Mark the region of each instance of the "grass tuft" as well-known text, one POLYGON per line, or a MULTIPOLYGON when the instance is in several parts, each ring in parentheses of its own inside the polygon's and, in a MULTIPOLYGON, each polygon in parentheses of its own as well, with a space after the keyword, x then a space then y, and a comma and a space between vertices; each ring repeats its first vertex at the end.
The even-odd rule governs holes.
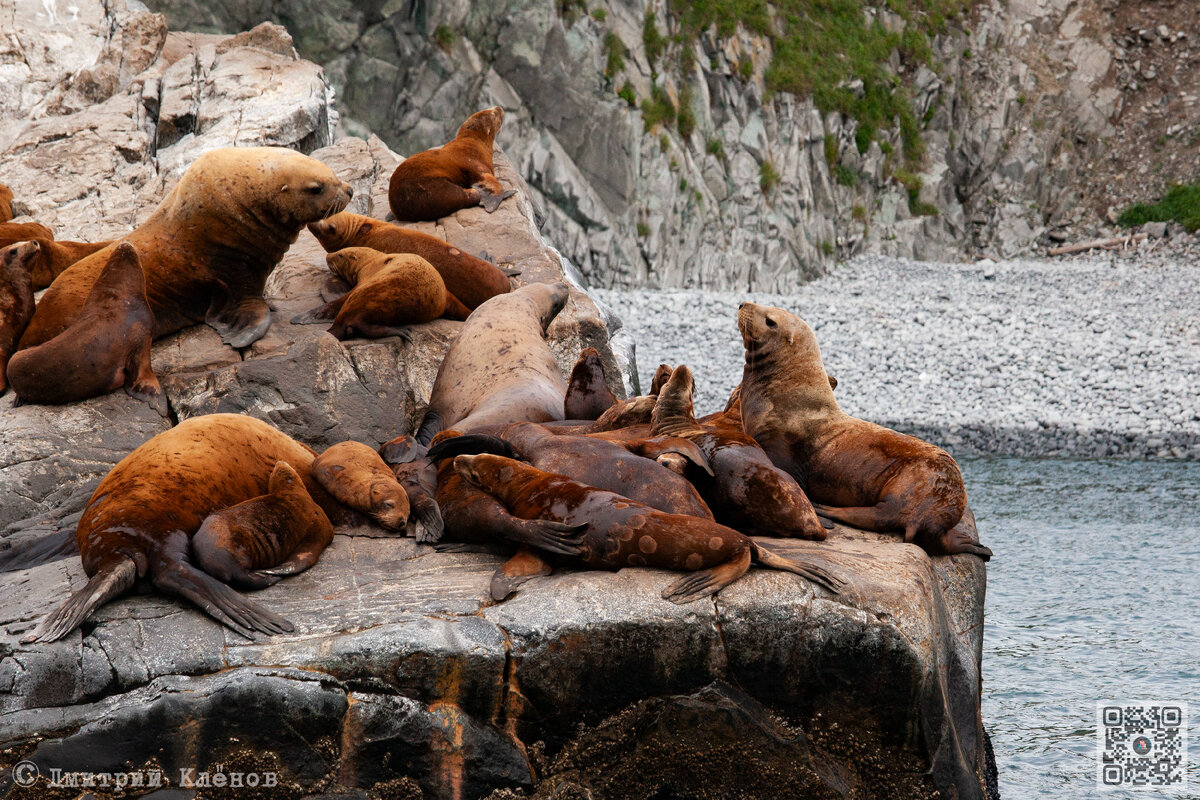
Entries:
POLYGON ((1134 227, 1150 222, 1177 221, 1191 234, 1200 229, 1200 182, 1191 184, 1173 184, 1161 200, 1154 204, 1136 203, 1126 208, 1118 218, 1118 224, 1127 227, 1134 227))

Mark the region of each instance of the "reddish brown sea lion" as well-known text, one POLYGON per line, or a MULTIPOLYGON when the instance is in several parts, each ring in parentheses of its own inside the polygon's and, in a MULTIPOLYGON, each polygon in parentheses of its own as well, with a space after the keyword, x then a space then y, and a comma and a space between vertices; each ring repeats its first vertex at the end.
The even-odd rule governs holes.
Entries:
POLYGON ((568 301, 569 287, 562 282, 551 284, 535 283, 489 300, 474 311, 447 352, 437 374, 426 416, 416 439, 425 445, 439 430, 453 427, 465 433, 479 428, 521 421, 541 422, 561 419, 566 385, 545 338, 546 329, 568 301))
POLYGON ((7 246, 0 253, 0 394, 7 388, 6 370, 9 359, 15 350, 20 337, 34 312, 35 304, 31 272, 41 247, 35 240, 7 246))
POLYGON ((356 337, 375 338, 392 335, 409 336, 403 326, 425 323, 443 316, 464 321, 470 312, 446 291, 442 278, 424 258, 409 254, 385 254, 369 248, 354 247, 327 254, 327 261, 332 272, 352 285, 348 293, 312 311, 294 318, 292 323, 307 323, 333 320, 328 332, 340 340, 356 337))
POLYGON ((14 215, 12 207, 13 193, 7 185, 0 183, 0 223, 5 223, 12 219, 14 215))
POLYGON ((515 516, 526 519, 547 519, 566 524, 585 525, 581 538, 573 536, 570 544, 578 561, 591 568, 617 570, 627 566, 654 566, 693 572, 664 589, 662 597, 681 605, 713 594, 743 575, 752 563, 796 573, 835 593, 843 582, 817 565, 802 565, 776 555, 744 535, 708 519, 662 512, 612 492, 596 489, 509 458, 489 454, 459 456, 453 461, 455 470, 469 483, 499 500, 515 516))
POLYGON ((653 413, 651 434, 655 436, 675 436, 693 441, 704 452, 715 475, 711 477, 699 473, 695 478, 701 492, 719 520, 728 525, 769 535, 824 540, 827 534, 802 488, 788 473, 774 465, 759 445, 742 431, 739 425, 716 418, 705 424, 697 423, 692 411, 693 379, 688 366, 677 366, 661 390, 653 413))
POLYGON ((664 364, 660 364, 656 369, 651 381, 651 388, 649 394, 656 397, 660 392, 661 388, 671 376, 673 369, 672 365, 664 364))
POLYGON ((54 232, 46 226, 36 222, 21 223, 7 222, 0 222, 0 247, 4 247, 18 242, 39 239, 53 239, 54 232))
POLYGON ((54 338, 37 346, 21 350, 11 357, 7 371, 9 383, 23 402, 43 404, 64 404, 100 395, 124 387, 128 393, 149 403, 163 416, 167 416, 167 403, 160 384, 151 367, 151 340, 154 321, 146 299, 143 272, 138 254, 130 243, 124 242, 111 251, 106 265, 94 282, 84 305, 70 326, 54 338))
POLYGON ((459 129, 455 138, 447 144, 415 154, 398 165, 391 177, 389 187, 389 203, 393 216, 400 221, 434 221, 461 209, 481 205, 490 213, 495 211, 504 199, 514 194, 514 190, 505 191, 494 174, 493 157, 494 141, 503 121, 503 110, 497 106, 473 114, 459 129))
POLYGON ((293 624, 251 602, 195 566, 190 557, 190 539, 210 513, 267 493, 270 477, 278 461, 285 461, 298 472, 310 495, 333 520, 344 515, 344 510, 311 478, 310 469, 315 452, 266 423, 250 417, 231 414, 213 414, 190 418, 147 441, 119 462, 97 486, 77 526, 76 537, 88 583, 45 619, 25 641, 55 641, 75 630, 96 608, 140 585, 188 600, 224 625, 244 635, 292 630, 293 624))
POLYGON ((312 462, 312 474, 327 492, 349 508, 367 514, 388 530, 402 530, 406 527, 410 509, 409 499, 393 473, 375 449, 358 442, 348 441, 331 446, 312 462))
POLYGON ((968 507, 962 475, 954 459, 939 447, 845 414, 838 405, 813 332, 803 320, 781 309, 743 302, 737 319, 746 349, 741 398, 741 414, 745 431, 760 443, 774 462, 800 479, 820 514, 849 525, 871 531, 903 531, 905 542, 916 542, 931 554, 973 553, 987 560, 993 554, 957 526, 968 507))
POLYGON ((444 530, 444 522, 436 500, 437 484, 437 467, 427 458, 427 447, 418 443, 413 436, 403 435, 391 440, 379 448, 379 455, 390 468, 411 502, 407 533, 421 543, 433 543, 441 540, 444 530))
POLYGON ((441 275, 448 291, 467 308, 472 310, 490 298, 511 291, 510 277, 518 272, 502 270, 490 262, 469 254, 441 239, 421 232, 408 230, 395 224, 348 212, 342 212, 327 219, 309 224, 309 229, 327 251, 333 252, 349 247, 367 247, 386 253, 410 253, 426 259, 441 275))
POLYGON ((302 572, 316 563, 321 553, 333 539, 334 531, 327 515, 312 499, 295 469, 284 461, 279 461, 270 475, 267 494, 247 500, 209 515, 192 538, 192 555, 198 566, 214 578, 243 589, 257 589, 272 585, 284 577, 302 572))
MULTIPOLYGON (((343 210, 353 191, 322 163, 288 148, 221 148, 199 156, 150 218, 124 239, 137 248, 145 270, 146 296, 154 316, 154 338, 203 321, 215 328, 227 344, 242 348, 262 337, 270 326, 270 310, 262 294, 268 276, 306 224, 343 210)), ((66 329, 78 316, 91 289, 116 245, 112 245, 78 261, 57 277, 40 302, 20 344, 23 349, 46 342, 66 329)))
POLYGON ((616 403, 618 399, 608 387, 598 351, 594 348, 588 347, 583 350, 569 377, 567 390, 564 400, 564 418, 568 420, 595 420, 616 403))
POLYGON ((70 241, 59 241, 40 238, 36 240, 41 246, 40 256, 36 261, 33 273, 34 289, 42 289, 48 287, 58 275, 80 260, 113 244, 112 241, 93 243, 70 241))

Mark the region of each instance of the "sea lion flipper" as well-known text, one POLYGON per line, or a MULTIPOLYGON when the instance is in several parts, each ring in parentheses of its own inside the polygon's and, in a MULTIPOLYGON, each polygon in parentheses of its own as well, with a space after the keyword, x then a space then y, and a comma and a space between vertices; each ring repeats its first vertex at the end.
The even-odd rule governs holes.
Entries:
POLYGON ((964 553, 972 554, 978 556, 985 561, 990 561, 993 553, 991 549, 975 541, 968 535, 956 529, 951 529, 942 536, 936 549, 930 552, 949 555, 964 553))
POLYGON ((497 194, 493 194, 480 185, 473 187, 479 190, 480 198, 480 204, 488 214, 494 213, 505 199, 516 194, 516 191, 512 189, 506 190, 497 194))
POLYGON ((845 581, 821 567, 813 564, 801 564, 772 552, 757 544, 753 550, 755 561, 764 566, 789 572, 802 576, 835 594, 840 593, 841 587, 845 585, 845 581))
POLYGON ((742 554, 730 561, 712 568, 691 573, 668 586, 662 593, 663 598, 677 604, 686 604, 710 596, 744 575, 751 563, 751 550, 748 546, 742 554))
POLYGON ((490 595, 494 601, 501 602, 511 596, 520 585, 535 577, 548 576, 552 571, 551 565, 524 544, 511 558, 494 573, 490 585, 490 595))
POLYGON ((86 585, 42 621, 32 633, 20 641, 27 644, 37 641, 51 642, 61 639, 80 625, 92 612, 112 599, 130 590, 135 584, 137 577, 137 568, 133 560, 123 555, 103 564, 89 579, 86 585))
POLYGON ((348 295, 344 295, 302 314, 297 315, 291 319, 291 324, 314 324, 328 322, 334 320, 345 302, 348 295))
POLYGON ((453 294, 447 289, 445 307, 441 316, 443 318, 464 321, 471 315, 471 309, 464 304, 453 294))
POLYGON ((418 543, 431 544, 440 541, 444 533, 444 524, 439 505, 430 497, 418 497, 412 500, 410 521, 414 526, 414 537, 418 543))
POLYGON ((438 433, 442 431, 444 425, 442 415, 431 408, 428 408, 422 420, 414 437, 417 443, 426 447, 438 433))
POLYGON ((506 526, 504 533, 505 537, 516 542, 529 545, 553 553, 564 555, 580 555, 582 551, 582 543, 588 524, 573 525, 547 520, 524 520, 513 517, 511 525, 506 526))
POLYGON ((461 436, 446 439, 429 448, 427 456, 431 462, 436 462, 461 455, 473 455, 483 453, 489 453, 523 461, 523 458, 510 442, 502 438, 486 434, 466 434, 461 436))
POLYGON ((238 349, 246 347, 264 336, 271 324, 271 315, 270 308, 264 298, 257 296, 234 298, 226 290, 215 294, 204 321, 216 330, 224 343, 238 349))
POLYGON ((182 597, 190 601, 214 619, 243 636, 252 639, 254 631, 271 634, 294 631, 294 626, 290 621, 253 603, 219 581, 183 562, 173 561, 159 568, 152 577, 153 583, 160 591, 182 597))
POLYGON ((524 271, 517 269, 501 269, 501 271, 506 277, 513 278, 519 277, 524 271))
POLYGON ((145 401, 164 418, 169 417, 168 401, 160 382, 151 365, 151 338, 149 330, 142 329, 131 333, 131 338, 141 336, 143 340, 131 351, 127 360, 125 390, 131 396, 145 401))

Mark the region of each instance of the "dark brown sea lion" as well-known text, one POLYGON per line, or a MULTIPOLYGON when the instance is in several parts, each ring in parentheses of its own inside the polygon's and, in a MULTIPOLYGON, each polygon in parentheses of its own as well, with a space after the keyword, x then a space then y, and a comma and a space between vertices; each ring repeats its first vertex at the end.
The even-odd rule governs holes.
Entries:
POLYGON ((407 533, 421 543, 435 543, 443 537, 444 521, 436 500, 437 484, 437 467, 427 458, 427 448, 410 435, 401 435, 380 446, 379 455, 390 468, 411 502, 407 533))
MULTIPOLYGON (((339 180, 325 164, 287 148, 219 148, 199 156, 150 218, 124 239, 137 248, 145 270, 146 296, 154 316, 154 338, 205 321, 220 333, 225 343, 242 348, 262 337, 270 326, 270 310, 262 294, 268 276, 306 224, 342 210, 352 195, 351 186, 339 180)), ((71 265, 53 283, 40 302, 20 345, 23 349, 43 343, 63 332, 76 318, 115 245, 111 245, 71 265)))
POLYGON ((138 254, 131 244, 124 242, 110 251, 107 263, 94 282, 84 305, 70 326, 54 338, 40 345, 20 350, 11 357, 7 371, 9 383, 22 401, 41 404, 65 404, 107 393, 123 386, 129 394, 149 402, 162 416, 167 416, 167 403, 160 384, 151 367, 151 340, 154 321, 146 298, 143 272, 138 254))
POLYGON ((918 439, 845 414, 837 403, 813 331, 803 320, 781 309, 743 302, 737 319, 746 349, 741 398, 741 414, 745 430, 760 443, 774 462, 800 479, 820 514, 849 525, 871 531, 903 531, 905 542, 915 542, 931 554, 973 553, 987 560, 993 553, 956 527, 967 509, 966 492, 958 465, 946 451, 918 439))
POLYGON ((434 221, 461 209, 481 205, 489 212, 494 212, 505 198, 515 194, 514 190, 505 191, 494 174, 493 157, 494 141, 503 121, 503 110, 497 106, 473 114, 459 129, 455 138, 447 144, 415 154, 398 165, 391 177, 389 187, 389 203, 393 216, 400 221, 434 221))
POLYGON ((332 252, 349 247, 367 247, 386 253, 408 253, 420 256, 430 262, 442 277, 448 291, 467 308, 472 310, 490 298, 511 291, 510 276, 518 273, 501 269, 490 262, 471 255, 435 236, 406 229, 391 223, 348 212, 342 212, 327 219, 309 224, 309 229, 327 251, 332 252))
POLYGON ((95 609, 140 584, 190 601, 219 622, 248 637, 254 631, 272 633, 294 629, 291 623, 251 602, 195 566, 190 557, 190 539, 210 513, 267 493, 270 477, 278 461, 285 461, 298 472, 310 495, 334 521, 345 512, 312 478, 309 468, 316 453, 266 423, 250 417, 231 414, 213 414, 190 418, 147 441, 119 462, 97 486, 77 526, 76 537, 88 583, 45 619, 25 641, 52 641, 63 638, 81 624, 95 609))
POLYGON ((334 531, 327 515, 312 499, 295 469, 284 461, 279 461, 270 475, 267 494, 247 500, 209 515, 192 538, 192 555, 197 565, 215 579, 245 589, 257 589, 272 585, 284 577, 302 572, 316 563, 321 553, 333 539, 334 531))
POLYGON ((450 347, 438 371, 426 416, 417 438, 424 445, 440 430, 453 427, 465 433, 490 425, 501 425, 521 421, 541 422, 561 419, 566 385, 545 338, 546 329, 568 301, 569 287, 562 282, 551 284, 533 283, 510 293, 492 298, 474 311, 450 347))
POLYGON ((385 254, 369 248, 354 247, 327 254, 327 261, 332 271, 353 286, 348 293, 312 311, 294 318, 292 323, 333 322, 328 332, 340 340, 356 337, 375 338, 392 335, 409 336, 403 326, 425 323, 442 316, 463 321, 471 313, 446 291, 442 278, 424 258, 409 254, 385 254))
POLYGON ((7 185, 0 183, 0 223, 5 223, 12 219, 14 215, 12 207, 13 193, 7 185))
POLYGON ((698 487, 719 520, 727 525, 768 535, 823 540, 827 534, 802 488, 788 473, 774 465, 759 445, 742 431, 740 425, 717 417, 704 424, 697 422, 692 412, 693 379, 689 367, 678 366, 661 390, 654 411, 650 430, 652 435, 686 438, 699 446, 706 456, 715 475, 711 477, 701 474, 695 476, 698 487))
POLYGON ((651 388, 649 394, 656 397, 660 392, 661 388, 669 379, 673 370, 673 366, 666 364, 660 364, 656 369, 651 381, 651 388))
POLYGON ((7 222, 0 222, 0 247, 4 247, 18 242, 39 239, 53 239, 54 232, 46 226, 36 222, 21 223, 7 222))
POLYGON ((56 277, 78 261, 113 244, 113 241, 90 243, 71 241, 58 241, 50 239, 37 239, 41 247, 40 255, 36 262, 33 273, 34 289, 42 289, 48 287, 56 277))
POLYGON ((331 446, 313 461, 311 469, 314 477, 329 494, 351 509, 367 514, 388 530, 402 530, 406 528, 410 507, 409 498, 391 470, 375 449, 358 442, 348 441, 331 446))
POLYGON ((35 304, 31 272, 39 254, 40 246, 35 240, 5 247, 0 253, 0 394, 7 388, 6 370, 9 359, 15 350, 20 337, 34 312, 35 304))
POLYGON ((564 418, 568 420, 595 420, 616 403, 618 399, 608 387, 598 351, 594 348, 588 347, 583 350, 569 377, 564 403, 564 418))
POLYGON ((612 492, 597 489, 509 458, 490 454, 458 456, 453 462, 455 470, 469 483, 499 500, 513 515, 527 520, 546 519, 566 524, 586 525, 581 536, 572 536, 567 546, 576 551, 559 553, 574 556, 589 568, 617 570, 627 566, 654 566, 694 572, 667 587, 661 595, 674 603, 687 603, 713 594, 743 575, 754 560, 762 565, 798 574, 835 593, 843 582, 817 565, 802 565, 776 555, 744 535, 708 519, 662 512, 612 492))

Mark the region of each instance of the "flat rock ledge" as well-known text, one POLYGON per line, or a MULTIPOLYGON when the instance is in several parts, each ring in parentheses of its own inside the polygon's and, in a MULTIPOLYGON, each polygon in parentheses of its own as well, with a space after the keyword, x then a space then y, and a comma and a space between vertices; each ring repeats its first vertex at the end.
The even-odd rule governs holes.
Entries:
MULTIPOLYGON (((181 418, 230 410, 262 418, 318 449, 349 438, 375 445, 413 426, 427 400, 438 364, 459 323, 440 321, 423 327, 409 344, 393 339, 339 343, 317 326, 291 326, 286 320, 322 301, 324 252, 305 232, 267 284, 276 319, 266 338, 239 352, 202 325, 157 342, 153 362, 171 402, 168 420, 120 392, 60 409, 0 403, 0 557, 12 571, 0 573, 0 794, 15 798, 96 797, 242 797, 465 798, 486 797, 988 797, 996 785, 979 711, 985 567, 971 556, 932 558, 895 538, 838 528, 825 543, 771 542, 781 554, 821 560, 849 582, 836 598, 794 575, 756 569, 714 598, 679 607, 659 598, 673 576, 663 571, 564 572, 532 581, 503 605, 490 602, 487 587, 501 555, 439 552, 368 525, 342 528, 315 568, 256 594, 257 600, 296 623, 293 634, 248 641, 167 597, 150 595, 114 601, 60 643, 23 645, 19 639, 85 579, 69 540, 80 513, 97 481, 128 452, 181 418), (87 774, 127 774, 148 788, 86 785, 87 774), (30 787, 14 784, 12 767, 25 759, 43 776, 30 787)), ((280 144, 310 152, 355 186, 353 210, 382 217, 386 179, 399 158, 375 138, 332 141, 328 94, 319 68, 296 58, 282 29, 267 25, 233 38, 168 33, 161 16, 81 1, 73 19, 49 16, 21 3, 14 13, 16 69, 0 73, 0 180, 24 188, 23 211, 53 225, 62 239, 119 236, 145 217, 195 155, 214 146, 280 144)), ((421 228, 522 271, 518 282, 570 279, 571 269, 541 237, 524 182, 498 152, 498 175, 520 192, 491 216, 475 208, 421 228)), ((619 394, 631 390, 629 351, 614 320, 577 285, 550 338, 564 371, 587 344, 600 348, 619 394)))

